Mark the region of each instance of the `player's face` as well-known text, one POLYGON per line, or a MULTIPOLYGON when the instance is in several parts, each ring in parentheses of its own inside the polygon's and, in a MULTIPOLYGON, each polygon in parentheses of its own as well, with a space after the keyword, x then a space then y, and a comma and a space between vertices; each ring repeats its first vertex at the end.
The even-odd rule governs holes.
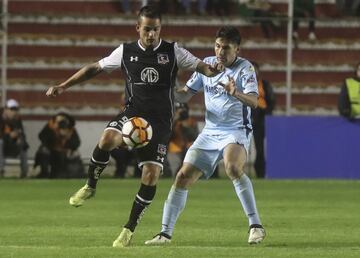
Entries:
POLYGON ((160 36, 161 24, 160 19, 156 19, 145 17, 140 17, 140 18, 136 27, 137 32, 139 33, 140 39, 141 44, 144 48, 155 47, 158 45, 160 36))
POLYGON ((233 63, 239 52, 239 45, 236 44, 226 39, 222 38, 217 38, 215 41, 215 52, 218 62, 222 63, 225 66, 229 66, 233 63))
POLYGON ((357 71, 356 72, 357 78, 360 78, 360 63, 357 67, 357 71))

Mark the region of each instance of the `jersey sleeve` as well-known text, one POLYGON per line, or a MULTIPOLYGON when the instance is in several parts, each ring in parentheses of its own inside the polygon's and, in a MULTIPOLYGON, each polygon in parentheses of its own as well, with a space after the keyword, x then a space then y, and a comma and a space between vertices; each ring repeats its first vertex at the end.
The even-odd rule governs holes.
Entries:
POLYGON ((194 72, 188 81, 187 80, 186 86, 195 93, 202 89, 203 87, 202 75, 200 73, 196 72, 194 72))
POLYGON ((174 46, 174 50, 175 56, 177 63, 178 68, 188 70, 195 71, 197 66, 201 60, 193 55, 187 50, 183 48, 179 47, 177 43, 175 43, 174 46))
POLYGON ((249 93, 253 93, 258 95, 258 84, 257 82, 255 70, 253 66, 250 62, 247 62, 244 68, 244 69, 240 72, 244 74, 241 77, 243 88, 243 93, 247 94, 249 93))
POLYGON ((101 68, 105 71, 109 73, 116 69, 121 67, 121 65, 123 58, 123 44, 122 44, 117 48, 108 56, 102 59, 98 62, 101 68))

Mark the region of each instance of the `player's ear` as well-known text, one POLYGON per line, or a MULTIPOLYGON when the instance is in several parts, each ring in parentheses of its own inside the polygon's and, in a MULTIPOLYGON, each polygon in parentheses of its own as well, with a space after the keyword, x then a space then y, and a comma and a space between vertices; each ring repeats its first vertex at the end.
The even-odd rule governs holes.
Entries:
POLYGON ((237 45, 236 50, 237 55, 240 55, 240 45, 237 45))
POLYGON ((136 25, 136 30, 139 34, 140 30, 140 24, 138 22, 136 25))

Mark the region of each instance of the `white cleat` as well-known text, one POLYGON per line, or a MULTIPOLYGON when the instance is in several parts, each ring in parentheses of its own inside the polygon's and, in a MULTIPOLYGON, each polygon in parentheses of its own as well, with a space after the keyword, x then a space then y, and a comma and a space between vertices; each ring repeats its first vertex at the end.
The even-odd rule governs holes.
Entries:
POLYGON ((69 201, 70 205, 75 206, 73 207, 78 207, 83 205, 84 201, 88 199, 93 197, 95 195, 96 189, 92 188, 86 184, 85 186, 80 189, 74 194, 70 197, 69 201))
POLYGON ((163 245, 171 243, 171 238, 167 236, 166 236, 162 233, 160 233, 153 237, 153 239, 145 241, 145 245, 163 245))
POLYGON ((123 248, 129 246, 134 233, 129 230, 130 229, 124 228, 120 234, 117 239, 113 242, 113 247, 119 248, 123 248))
POLYGON ((264 228, 252 228, 249 230, 249 234, 248 243, 251 244, 257 244, 261 243, 264 239, 266 235, 265 230, 264 228))

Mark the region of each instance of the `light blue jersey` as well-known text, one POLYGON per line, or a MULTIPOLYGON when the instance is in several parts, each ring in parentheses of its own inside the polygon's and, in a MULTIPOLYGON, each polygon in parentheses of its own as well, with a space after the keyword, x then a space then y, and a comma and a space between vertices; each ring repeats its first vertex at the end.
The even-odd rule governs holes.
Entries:
MULTIPOLYGON (((225 84, 229 81, 228 76, 233 78, 237 86, 237 90, 246 94, 251 93, 258 95, 258 87, 255 70, 252 65, 248 60, 238 57, 231 66, 225 68, 225 71, 214 77, 207 77, 197 72, 195 72, 185 85, 196 92, 202 90, 204 91, 205 103, 206 108, 204 133, 216 134, 225 130, 252 129, 251 122, 251 108, 245 105, 240 101, 227 93, 219 83, 225 84)), ((204 58, 204 63, 213 64, 217 62, 216 56, 204 58)))

